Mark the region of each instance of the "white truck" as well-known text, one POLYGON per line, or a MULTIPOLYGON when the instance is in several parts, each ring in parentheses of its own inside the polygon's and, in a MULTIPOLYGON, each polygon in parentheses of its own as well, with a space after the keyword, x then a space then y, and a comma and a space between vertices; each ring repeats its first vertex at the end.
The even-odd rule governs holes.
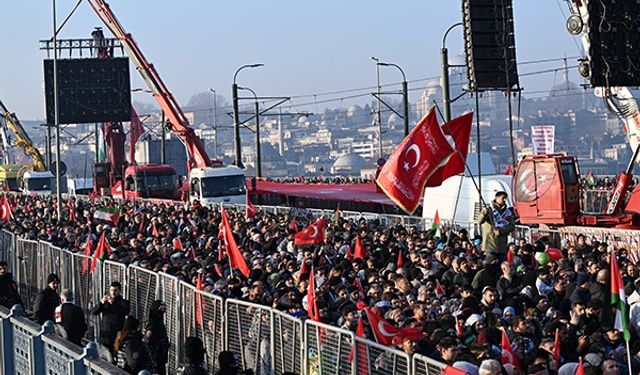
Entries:
POLYGON ((189 178, 189 198, 191 202, 198 200, 202 205, 227 204, 245 204, 247 191, 246 178, 242 169, 236 166, 225 166, 223 167, 192 168, 189 178))

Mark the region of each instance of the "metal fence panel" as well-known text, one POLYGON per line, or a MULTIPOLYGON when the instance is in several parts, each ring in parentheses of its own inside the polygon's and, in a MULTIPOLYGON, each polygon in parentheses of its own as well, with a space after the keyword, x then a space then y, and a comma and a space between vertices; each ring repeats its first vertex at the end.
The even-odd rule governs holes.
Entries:
POLYGON ((102 283, 103 281, 102 289, 106 292, 111 284, 113 282, 118 281, 122 286, 121 292, 123 296, 126 295, 128 285, 127 284, 126 266, 121 263, 110 261, 105 261, 102 265, 102 283))
POLYGON ((148 313, 151 303, 157 298, 158 292, 158 275, 155 273, 146 269, 134 266, 130 266, 128 272, 128 280, 127 282, 129 286, 127 295, 130 302, 131 308, 130 314, 139 320, 144 321, 148 313))
POLYGON ((23 300, 26 310, 31 311, 33 304, 38 293, 39 278, 41 277, 38 267, 37 252, 39 242, 20 239, 16 243, 16 255, 17 265, 14 276, 17 283, 19 293, 23 300))
POLYGON ((253 369, 256 375, 261 375, 270 374, 272 370, 271 329, 273 320, 271 310, 269 307, 254 304, 242 301, 230 300, 226 300, 226 319, 227 323, 225 332, 226 336, 225 343, 228 350, 239 354, 241 359, 240 363, 243 370, 249 369, 253 369))
POLYGON ((274 367, 275 374, 282 374, 285 372, 290 372, 298 374, 302 374, 302 367, 304 353, 303 348, 303 325, 302 320, 295 318, 290 315, 283 312, 273 310, 273 330, 272 335, 273 339, 274 367))
POLYGON ((350 357, 357 361, 357 374, 365 373, 371 375, 411 375, 410 370, 410 356, 406 353, 362 338, 356 337, 355 345, 350 352, 350 357))
POLYGON ((180 323, 182 319, 180 315, 180 303, 178 288, 178 279, 174 276, 163 273, 159 273, 159 298, 166 303, 165 323, 170 343, 168 358, 168 368, 170 373, 178 367, 179 361, 179 349, 180 337, 180 323))
MULTIPOLYGON (((184 342, 186 337, 193 336, 199 337, 205 345, 207 352, 205 362, 209 371, 218 370, 217 358, 219 353, 225 348, 224 343, 225 323, 224 316, 225 310, 224 300, 217 296, 198 290, 191 285, 180 281, 179 286, 180 303, 182 307, 182 325, 180 333, 180 342, 184 342)), ((184 353, 179 350, 178 357, 180 363, 184 362, 184 353)), ((240 350, 235 352, 240 354, 240 350)))
POLYGON ((0 260, 8 262, 10 272, 14 272, 14 267, 15 265, 13 261, 14 260, 13 256, 14 252, 13 250, 14 238, 14 234, 4 228, 0 233, 0 246, 2 251, 0 251, 0 260))
POLYGON ((87 318, 88 329, 85 338, 89 340, 93 340, 97 338, 99 334, 99 317, 92 315, 92 311, 104 294, 104 292, 101 288, 101 275, 98 267, 91 272, 91 258, 83 254, 75 253, 71 254, 72 270, 72 289, 74 296, 75 303, 82 308, 87 318))
POLYGON ((422 355, 414 354, 412 357, 412 373, 415 375, 438 375, 443 374, 446 366, 445 364, 434 360, 428 357, 422 355))
POLYGON ((354 343, 355 336, 353 332, 348 331, 324 324, 306 320, 305 327, 304 343, 306 350, 305 364, 307 367, 306 375, 342 375, 355 374, 355 361, 350 360, 352 343, 354 343))
POLYGON ((70 374, 74 364, 83 354, 83 350, 77 346, 61 338, 53 333, 50 333, 42 336, 43 344, 44 361, 48 375, 65 375, 70 374))

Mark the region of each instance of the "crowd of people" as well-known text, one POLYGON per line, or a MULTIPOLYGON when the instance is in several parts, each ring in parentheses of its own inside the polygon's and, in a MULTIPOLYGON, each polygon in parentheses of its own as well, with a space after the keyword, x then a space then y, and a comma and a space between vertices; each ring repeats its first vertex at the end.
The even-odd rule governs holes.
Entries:
MULTIPOLYGON (((200 278, 206 292, 272 307, 304 319, 309 312, 309 280, 315 282, 315 304, 320 322, 356 332, 362 319, 360 336, 376 341, 376 332, 368 322, 373 314, 398 328, 419 328, 420 337, 397 335, 391 344, 404 352, 422 354, 474 375, 504 374, 575 375, 580 361, 586 374, 627 374, 627 349, 621 332, 614 327, 609 268, 611 247, 583 236, 561 243, 562 258, 551 262, 538 262, 536 255, 554 246, 542 239, 530 244, 526 239, 512 238, 515 221, 514 211, 506 205, 506 194, 500 192, 478 219, 483 227, 481 236, 470 236, 466 229, 447 228, 421 229, 416 227, 386 226, 377 220, 345 219, 338 214, 329 218, 323 243, 302 246, 294 244, 295 233, 318 218, 267 213, 260 210, 249 216, 243 211, 227 211, 234 238, 250 270, 248 277, 231 270, 228 259, 219 260, 221 210, 196 203, 174 205, 73 199, 63 203, 63 217, 58 220, 54 201, 50 197, 18 196, 11 199, 13 210, 11 221, 2 225, 20 238, 49 241, 62 248, 77 252, 84 251, 87 239, 96 244, 103 232, 111 250, 108 259, 174 275, 195 285, 200 278), (113 223, 93 219, 95 210, 107 206, 118 209, 121 214, 113 223), (508 338, 513 357, 504 353, 502 334, 508 338), (361 244, 360 254, 353 254, 357 242, 361 244)), ((100 342, 123 368, 141 366, 161 373, 168 348, 162 300, 153 303, 147 321, 141 322, 129 316, 128 302, 120 296, 120 286, 115 282, 92 313, 101 315, 100 342)), ((640 372, 640 339, 636 332, 640 318, 640 275, 624 249, 617 249, 618 262, 630 308, 631 337, 629 347, 633 374, 640 372)), ((74 295, 65 290, 57 302, 57 275, 49 276, 49 287, 36 298, 35 317, 39 322, 52 316, 62 322, 74 295)), ((22 302, 13 288, 5 265, 0 264, 0 303, 6 306, 22 302)), ((200 342, 188 342, 198 354, 206 350, 200 342)), ((233 363, 233 353, 223 352, 227 363, 233 363)), ((78 341, 78 335, 67 333, 70 341, 78 341)), ((195 369, 200 368, 197 358, 189 364, 195 369)))
POLYGON ((362 177, 344 176, 312 176, 310 177, 300 176, 298 177, 274 178, 267 178, 266 180, 268 181, 284 183, 307 184, 350 184, 373 183, 373 181, 369 178, 362 177))

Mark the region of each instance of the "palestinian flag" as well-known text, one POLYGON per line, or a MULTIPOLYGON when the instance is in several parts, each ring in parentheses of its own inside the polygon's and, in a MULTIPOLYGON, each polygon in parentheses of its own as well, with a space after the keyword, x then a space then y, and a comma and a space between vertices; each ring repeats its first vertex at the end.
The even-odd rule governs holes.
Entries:
POLYGON ((437 278, 436 280, 436 284, 435 293, 437 298, 441 298, 445 296, 445 294, 444 290, 438 280, 437 278))
POLYGON ((102 232, 101 236, 97 245, 92 259, 90 272, 93 273, 99 259, 102 263, 106 257, 107 253, 111 253, 110 248, 105 238, 105 232, 102 232))
POLYGON ((441 227, 442 225, 439 216, 438 210, 436 210, 431 230, 434 232, 434 238, 439 239, 441 238, 441 227))
POLYGON ((94 212, 93 218, 98 220, 107 221, 116 224, 120 216, 120 207, 106 207, 104 208, 100 208, 94 212))
POLYGON ((594 186, 596 184, 595 179, 591 171, 589 171, 588 175, 586 177, 586 181, 589 186, 594 186))
POLYGON ((630 339, 629 323, 627 302, 621 275, 619 271, 614 250, 611 253, 610 267, 611 283, 611 304, 615 310, 615 319, 614 328, 624 333, 624 338, 627 343, 630 339))

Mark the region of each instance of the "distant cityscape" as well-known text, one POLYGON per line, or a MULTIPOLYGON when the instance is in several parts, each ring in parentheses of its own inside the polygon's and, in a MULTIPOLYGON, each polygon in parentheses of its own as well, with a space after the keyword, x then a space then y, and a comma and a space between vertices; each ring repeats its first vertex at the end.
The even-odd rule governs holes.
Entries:
MULTIPOLYGON (((381 127, 377 122, 377 99, 373 98, 359 105, 329 107, 321 113, 301 113, 275 108, 260 117, 262 176, 276 178, 290 176, 345 175, 369 177, 375 172, 377 158, 388 156, 403 137, 402 101, 400 95, 386 95, 383 100, 398 113, 383 106, 380 113, 381 127)), ((531 153, 531 125, 555 125, 555 151, 578 156, 582 174, 614 175, 626 166, 632 154, 628 145, 622 123, 606 109, 601 99, 595 96, 591 90, 569 81, 566 68, 559 83, 544 92, 529 93, 524 89, 521 100, 516 96, 512 97, 512 136, 517 159, 531 153)), ((211 157, 234 163, 233 135, 230 100, 218 95, 215 107, 212 92, 194 94, 183 107, 211 157)), ((511 161, 511 141, 506 97, 502 92, 487 92, 480 96, 480 152, 489 152, 497 173, 502 173, 511 161)), ((102 158, 104 147, 95 141, 95 124, 66 125, 62 133, 62 159, 68 166, 68 175, 81 178, 90 176, 96 153, 102 158)), ((160 163, 161 112, 150 104, 133 102, 147 130, 136 146, 136 160, 140 163, 160 163)), ((422 91, 419 99, 410 104, 410 127, 414 126, 435 102, 442 110, 442 90, 439 79, 409 89, 422 91)), ((172 164, 179 175, 186 175, 186 156, 183 144, 167 131, 165 143, 165 163, 172 164)), ((249 176, 255 173, 255 145, 254 120, 250 120, 241 131, 242 160, 249 176)), ((464 68, 451 68, 451 98, 462 94, 467 78, 464 68)), ((22 120, 25 127, 44 154, 45 128, 40 122, 22 120)), ((475 109, 475 98, 465 94, 452 105, 453 117, 475 109)), ((251 117, 254 103, 243 101, 240 110, 242 119, 251 117)), ((14 162, 29 164, 30 160, 14 147, 14 162)), ((469 152, 477 152, 477 141, 474 128, 469 152)), ((462 56, 457 56, 449 63, 463 65, 462 56)), ((262 109, 272 103, 261 103, 262 109)), ((128 133, 129 124, 123 126, 128 133)))

